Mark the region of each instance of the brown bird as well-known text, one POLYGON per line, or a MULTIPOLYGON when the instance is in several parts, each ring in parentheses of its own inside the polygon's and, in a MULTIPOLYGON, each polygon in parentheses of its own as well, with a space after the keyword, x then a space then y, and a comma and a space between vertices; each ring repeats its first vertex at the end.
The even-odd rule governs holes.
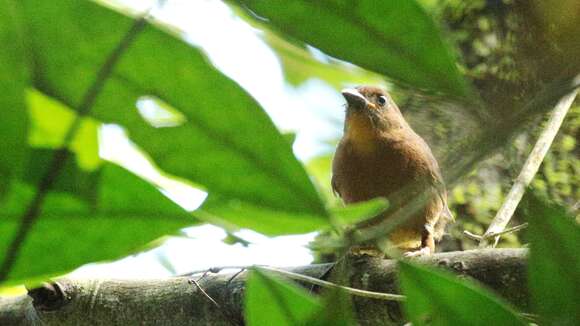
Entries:
POLYGON ((375 226, 393 217, 394 213, 407 211, 410 216, 385 237, 359 247, 360 252, 377 252, 372 248, 381 247, 380 242, 386 239, 409 256, 434 253, 435 241, 441 238, 446 223, 453 219, 448 207, 446 189, 436 160, 426 142, 412 130, 387 92, 377 87, 363 86, 354 89, 346 89, 341 92, 347 103, 344 134, 337 148, 333 161, 332 188, 346 204, 370 200, 381 196, 389 200, 390 207, 386 212, 368 221, 360 223, 356 228, 361 229, 375 226))

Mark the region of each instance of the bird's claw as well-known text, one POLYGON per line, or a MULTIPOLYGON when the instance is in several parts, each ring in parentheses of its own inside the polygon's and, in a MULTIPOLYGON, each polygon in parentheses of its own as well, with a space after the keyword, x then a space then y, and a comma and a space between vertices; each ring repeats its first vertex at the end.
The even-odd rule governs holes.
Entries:
POLYGON ((403 253, 403 257, 409 258, 413 258, 418 257, 430 255, 432 253, 430 248, 428 247, 423 247, 423 248, 416 250, 403 253))

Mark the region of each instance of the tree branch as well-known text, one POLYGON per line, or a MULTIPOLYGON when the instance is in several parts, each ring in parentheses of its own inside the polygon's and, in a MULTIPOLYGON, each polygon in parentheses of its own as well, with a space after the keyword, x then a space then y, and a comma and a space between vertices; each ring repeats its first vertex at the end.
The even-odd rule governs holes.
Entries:
MULTIPOLYGON (((244 287, 247 270, 232 278, 233 274, 211 273, 193 276, 198 285, 192 285, 188 276, 154 280, 93 280, 64 278, 36 289, 29 290, 29 294, 14 298, 0 298, 0 325, 102 325, 125 324, 156 325, 164 324, 179 325, 222 325, 243 324, 243 307, 244 287)), ((458 274, 478 280, 526 312, 529 305, 526 282, 526 265, 527 249, 484 249, 460 252, 442 253, 427 257, 418 258, 417 261, 446 268, 458 274)), ((360 290, 387 293, 398 293, 395 261, 366 257, 347 262, 349 286, 360 290)), ((353 296, 354 308, 360 325, 398 325, 403 323, 399 302, 353 296)), ((319 279, 326 278, 329 264, 320 264, 284 269, 292 272, 319 279)), ((313 288, 311 283, 298 283, 315 293, 321 291, 319 287, 313 288)))

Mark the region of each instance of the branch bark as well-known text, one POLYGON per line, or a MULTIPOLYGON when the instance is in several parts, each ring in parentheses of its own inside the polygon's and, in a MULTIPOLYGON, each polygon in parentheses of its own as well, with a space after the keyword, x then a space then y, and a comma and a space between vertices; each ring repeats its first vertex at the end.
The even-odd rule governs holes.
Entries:
MULTIPOLYGON (((97 280, 64 278, 29 291, 28 295, 11 298, 0 298, 0 325, 127 325, 243 325, 243 302, 244 286, 247 270, 233 277, 235 273, 226 274, 218 273, 197 274, 193 276, 151 280, 97 280)), ((417 259, 421 262, 446 268, 456 273, 479 281, 523 310, 527 309, 529 304, 526 286, 526 265, 527 249, 482 249, 462 252, 441 253, 417 259)), ((375 258, 360 258, 346 262, 350 287, 376 292, 398 293, 395 261, 375 258)), ((404 322, 398 302, 354 296, 353 301, 360 325, 398 325, 404 322)), ((319 264, 286 269, 294 272, 317 278, 327 279, 330 264, 319 264)), ((300 283, 315 293, 321 290, 311 284, 300 283)))

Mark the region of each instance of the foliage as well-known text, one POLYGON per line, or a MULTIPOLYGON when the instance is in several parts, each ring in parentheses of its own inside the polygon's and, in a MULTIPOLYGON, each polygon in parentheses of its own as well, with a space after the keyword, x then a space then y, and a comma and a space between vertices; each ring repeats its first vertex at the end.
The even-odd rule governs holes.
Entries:
MULTIPOLYGON (((0 42, 10 45, 0 52, 0 109, 0 146, 5 150, 0 160, 0 257, 5 275, 0 274, 1 285, 40 281, 68 271, 85 263, 122 257, 144 247, 152 241, 200 221, 217 224, 229 231, 247 227, 269 235, 328 230, 339 233, 344 225, 368 218, 387 207, 382 200, 337 209, 329 187, 330 155, 307 164, 310 176, 292 153, 290 141, 279 132, 257 102, 239 86, 211 65, 201 50, 186 43, 176 33, 150 19, 119 12, 96 2, 72 0, 0 0, 0 42), (122 125, 135 145, 166 175, 178 177, 210 192, 203 206, 191 214, 163 196, 156 184, 99 157, 99 129, 104 123, 122 125), (153 121, 136 108, 143 99, 156 102, 170 119, 153 121), (17 230, 24 230, 23 242, 14 241, 17 230), (7 259, 16 253, 14 264, 7 259)), ((532 2, 523 6, 507 1, 446 2, 401 0, 389 2, 267 1, 235 1, 246 17, 260 16, 267 38, 282 60, 291 82, 296 84, 306 79, 303 68, 337 86, 341 80, 376 80, 376 72, 391 80, 398 103, 428 104, 431 110, 410 110, 411 120, 424 120, 433 133, 425 137, 437 143, 460 144, 437 155, 483 157, 497 153, 526 127, 549 108, 530 105, 544 88, 549 98, 558 98, 567 89, 548 87, 580 70, 575 39, 580 33, 569 33, 578 16, 555 21, 553 11, 563 13, 576 7, 567 0, 548 7, 532 2), (327 64, 319 62, 305 49, 308 44, 332 57, 327 64), (428 12, 447 25, 440 30, 428 12), (370 73, 336 59, 375 71, 370 73), (535 43, 542 51, 529 51, 535 43)), ((579 265, 572 248, 578 241, 578 226, 562 212, 537 201, 532 212, 518 211, 520 220, 529 217, 531 250, 530 279, 537 311, 547 324, 577 323, 579 265), (556 288, 567 289, 556 295, 546 295, 556 288)), ((481 310, 488 312, 489 322, 521 324, 518 315, 494 295, 469 282, 407 263, 401 263, 403 291, 407 296, 407 318, 420 325, 425 322, 478 324, 481 310), (435 309, 447 310, 447 315, 434 317, 435 309), (424 296, 426 287, 441 295, 424 296), (461 306, 451 304, 461 298, 461 306)), ((353 324, 349 303, 341 293, 331 293, 322 300, 256 269, 247 284, 246 317, 249 324, 335 323, 338 315, 343 324, 353 324)), ((538 190, 570 205, 580 196, 577 177, 566 179, 564 174, 578 175, 578 113, 577 108, 534 184, 538 190)), ((450 191, 457 216, 474 216, 480 229, 500 202, 511 174, 490 164, 495 180, 481 170, 474 172, 450 191), (494 199, 484 197, 493 188, 494 199)), ((474 170, 473 161, 465 160, 468 164, 457 171, 474 170)), ((453 171, 459 164, 454 162, 445 167, 453 171)), ((520 159, 525 150, 512 157, 520 159)))

